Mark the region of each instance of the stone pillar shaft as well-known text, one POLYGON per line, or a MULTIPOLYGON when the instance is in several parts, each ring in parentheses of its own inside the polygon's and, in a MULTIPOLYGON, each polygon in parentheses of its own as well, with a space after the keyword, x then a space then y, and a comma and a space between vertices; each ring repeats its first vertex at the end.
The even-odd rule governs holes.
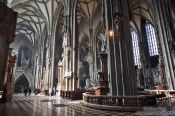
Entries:
POLYGON ((174 25, 168 23, 170 23, 170 13, 172 13, 168 10, 172 9, 168 3, 168 2, 172 3, 171 2, 170 0, 156 0, 154 1, 153 2, 154 10, 155 16, 156 14, 157 19, 155 19, 156 25, 156 31, 158 31, 157 35, 161 46, 160 52, 159 50, 161 61, 159 62, 166 64, 164 67, 167 83, 169 87, 169 89, 174 89, 175 87, 175 76, 174 71, 175 69, 173 61, 173 54, 171 54, 171 42, 173 39, 171 31, 170 32, 171 28, 170 27, 174 25), (162 56, 161 54, 162 51, 162 56))
POLYGON ((105 0, 106 22, 107 32, 107 36, 109 31, 114 31, 115 35, 112 36, 108 38, 109 52, 108 50, 109 56, 109 71, 110 79, 112 86, 111 85, 112 91, 112 95, 123 96, 129 96, 136 95, 136 77, 135 72, 133 55, 132 50, 132 44, 130 32, 129 18, 128 9, 128 4, 127 0, 119 0, 115 1, 109 0, 105 0), (113 10, 111 7, 113 4, 113 10))
MULTIPOLYGON (((0 60, 1 58, 0 65, 0 90, 2 90, 3 89, 5 73, 5 70, 7 66, 7 61, 9 44, 12 42, 13 42, 15 34, 16 26, 17 17, 17 13, 13 11, 11 11, 13 10, 7 7, 7 6, 0 2, 0 29, 1 27, 0 34, 0 60)), ((0 1, 4 2, 3 0, 0 1)))

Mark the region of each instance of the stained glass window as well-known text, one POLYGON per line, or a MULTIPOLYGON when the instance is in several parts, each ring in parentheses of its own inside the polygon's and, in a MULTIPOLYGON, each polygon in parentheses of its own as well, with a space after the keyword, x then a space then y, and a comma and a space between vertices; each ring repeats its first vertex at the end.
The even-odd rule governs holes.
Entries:
POLYGON ((136 66, 137 64, 138 68, 141 64, 140 59, 140 55, 138 41, 138 37, 136 32, 132 27, 131 29, 132 43, 133 50, 134 56, 134 62, 136 66))
POLYGON ((149 51, 150 56, 153 56, 158 55, 158 51, 157 44, 156 40, 154 26, 153 28, 152 24, 149 23, 151 22, 146 21, 145 26, 146 33, 148 45, 149 51))

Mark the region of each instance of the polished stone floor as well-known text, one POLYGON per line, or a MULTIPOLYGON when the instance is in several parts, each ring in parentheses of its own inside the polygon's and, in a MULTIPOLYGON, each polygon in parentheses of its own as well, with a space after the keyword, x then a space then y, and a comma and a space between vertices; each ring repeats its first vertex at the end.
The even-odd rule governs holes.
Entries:
POLYGON ((58 97, 38 96, 28 96, 26 97, 22 95, 14 95, 13 97, 13 101, 9 103, 1 104, 0 105, 0 116, 145 116, 149 115, 156 116, 154 115, 159 116, 163 115, 166 116, 172 115, 170 116, 175 116, 175 108, 173 108, 169 111, 167 111, 167 109, 163 107, 153 108, 145 108, 144 111, 134 113, 128 112, 121 112, 103 111, 97 110, 84 107, 80 104, 80 101, 70 101, 61 99, 58 97))

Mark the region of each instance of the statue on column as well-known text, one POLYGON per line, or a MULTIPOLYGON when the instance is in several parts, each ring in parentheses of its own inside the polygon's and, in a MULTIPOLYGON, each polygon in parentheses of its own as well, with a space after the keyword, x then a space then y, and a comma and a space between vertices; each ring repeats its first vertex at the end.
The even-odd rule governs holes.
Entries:
POLYGON ((165 64, 161 63, 158 65, 159 69, 159 76, 160 82, 159 80, 160 84, 158 89, 163 89, 164 90, 168 89, 167 82, 165 75, 165 72, 164 65, 165 64))
POLYGON ((12 100, 12 89, 13 91, 12 87, 13 89, 12 85, 13 71, 15 65, 16 59, 16 55, 12 55, 12 48, 9 48, 8 53, 8 60, 7 71, 7 75, 6 79, 7 77, 6 86, 6 91, 7 89, 6 98, 7 103, 8 102, 12 100))
POLYGON ((97 81, 98 79, 98 86, 102 87, 103 86, 107 86, 105 85, 107 84, 102 82, 106 81, 104 75, 104 73, 100 71, 96 74, 98 74, 97 79, 98 77, 97 81))
POLYGON ((9 48, 8 53, 8 64, 7 77, 7 83, 11 83, 12 82, 13 70, 14 67, 16 62, 16 55, 12 55, 12 48, 9 48))

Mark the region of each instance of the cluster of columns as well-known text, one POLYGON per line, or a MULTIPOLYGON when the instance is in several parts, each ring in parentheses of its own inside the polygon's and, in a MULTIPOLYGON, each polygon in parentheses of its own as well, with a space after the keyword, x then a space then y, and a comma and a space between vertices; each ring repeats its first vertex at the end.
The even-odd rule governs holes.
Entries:
POLYGON ((162 47, 159 47, 159 58, 160 58, 159 62, 160 78, 161 84, 166 85, 167 85, 169 90, 175 89, 175 78, 174 73, 175 75, 174 68, 175 70, 174 53, 174 31, 175 27, 173 23, 175 21, 174 12, 175 4, 173 0, 156 0, 154 1, 153 2, 154 11, 156 18, 155 16, 155 20, 156 28, 159 33, 157 33, 157 36, 159 44, 162 47))
POLYGON ((111 0, 105 0, 105 8, 106 28, 107 26, 106 32, 113 31, 114 31, 114 35, 110 36, 107 36, 108 47, 107 50, 109 58, 108 60, 109 80, 110 95, 125 96, 129 96, 136 95, 136 80, 135 76, 134 63, 132 51, 132 44, 129 25, 129 15, 128 11, 129 11, 128 5, 128 1, 126 0, 119 0, 115 1, 111 0))
POLYGON ((60 71, 61 77, 57 77, 62 80, 62 85, 63 85, 61 89, 67 91, 75 91, 77 88, 77 59, 78 61, 77 54, 77 45, 76 34, 76 30, 75 25, 76 27, 75 9, 76 9, 74 5, 73 5, 75 1, 68 0, 67 5, 70 8, 65 8, 65 17, 63 37, 63 50, 64 48, 63 54, 62 67, 60 71), (62 72, 63 70, 63 74, 62 72))
MULTIPOLYGON (((76 89, 77 86, 76 81, 77 81, 76 74, 77 69, 75 69, 77 66, 76 62, 77 58, 76 52, 77 54, 75 43, 75 34, 73 29, 75 26, 73 22, 74 22, 76 18, 75 17, 74 5, 72 5, 75 1, 70 0, 66 0, 62 2, 64 6, 64 27, 62 34, 63 42, 62 47, 63 49, 62 58, 58 59, 56 59, 56 50, 56 39, 60 39, 59 42, 61 42, 61 38, 59 38, 55 37, 57 26, 61 26, 59 25, 55 25, 59 22, 55 20, 54 20, 45 27, 47 27, 46 32, 47 37, 41 36, 41 38, 45 38, 46 42, 41 46, 41 50, 36 49, 34 59, 34 85, 34 89, 45 90, 55 89, 60 90, 61 87, 64 90, 72 90, 76 89), (45 54, 44 55, 44 50, 46 50, 45 54)), ((53 19, 53 17, 50 18, 53 19)))
POLYGON ((9 50, 9 46, 11 42, 13 42, 15 35, 16 22, 17 18, 17 13, 0 2, 0 37, 0 91, 3 91, 4 98, 8 98, 5 100, 10 101, 11 101, 12 95, 12 84, 13 70, 15 63, 15 56, 12 56, 12 51, 11 47, 9 50))
MULTIPOLYGON (((132 47, 132 43, 129 20, 130 22, 129 11, 129 4, 127 0, 103 0, 104 11, 105 27, 106 34, 105 38, 107 43, 106 49, 104 50, 107 55, 106 63, 107 70, 101 69, 102 73, 104 73, 105 77, 108 81, 109 91, 108 95, 127 96, 137 95, 136 88, 136 73, 135 71, 132 47), (109 36, 109 31, 113 31, 115 33, 111 36, 109 36)), ((62 90, 68 91, 72 91, 77 90, 78 86, 78 79, 77 75, 78 69, 78 39, 76 25, 77 25, 76 20, 75 6, 71 4, 76 1, 67 0, 66 4, 68 8, 64 8, 65 12, 65 18, 63 36, 63 50, 62 58, 59 62, 58 68, 58 72, 54 68, 53 70, 55 61, 52 55, 48 55, 45 69, 42 69, 38 66, 35 71, 36 73, 36 83, 35 87, 42 88, 38 81, 39 73, 43 73, 44 87, 46 89, 52 88, 54 84, 54 73, 58 73, 58 78, 59 86, 62 90)), ((172 36, 173 35, 164 30, 168 28, 170 33, 172 29, 168 26, 164 25, 168 20, 165 14, 168 12, 163 5, 165 1, 159 0, 161 1, 156 0, 152 2, 155 9, 155 13, 158 21, 156 25, 159 27, 154 30, 157 30, 156 35, 158 39, 159 49, 159 65, 160 79, 162 86, 167 86, 168 84, 170 89, 174 89, 174 53, 169 49, 170 45, 169 46, 170 41, 174 41, 172 36), (172 39, 168 40, 169 36, 172 39)), ((145 75, 149 75, 151 69, 150 64, 149 57, 148 59, 149 53, 148 48, 144 48, 145 40, 146 42, 144 35, 140 33, 139 37, 144 39, 139 42, 141 51, 142 63, 142 67, 144 70, 145 75)), ((90 68, 91 78, 97 77, 97 73, 95 70, 95 64, 91 63, 90 68)), ((93 50, 94 44, 93 45, 94 40, 92 39, 90 47, 90 52, 89 57, 93 58, 95 54, 91 50, 93 50)), ((93 32, 94 30, 90 27, 89 32, 91 36, 89 37, 93 38, 93 32)), ((50 54, 54 49, 47 48, 47 53, 50 54)), ((37 59, 35 64, 40 65, 40 59, 37 59)))
MULTIPOLYGON (((130 95, 136 95, 136 80, 133 56, 132 51, 132 45, 130 33, 129 28, 130 30, 129 21, 129 16, 128 12, 129 8, 127 7, 128 10, 126 10, 126 6, 128 6, 128 2, 126 0, 122 1, 118 0, 119 1, 105 0, 104 1, 105 17, 106 33, 107 49, 106 47, 105 52, 107 55, 106 63, 101 70, 104 75, 105 75, 103 80, 108 80, 110 90, 108 91, 110 96, 111 95, 117 95, 121 96, 130 95), (110 36, 109 36, 108 32, 110 31, 113 30, 115 34, 116 35, 110 36), (109 67, 105 71, 104 67, 109 67), (111 6, 116 7, 112 9, 110 8, 112 8, 111 6), (113 14, 114 12, 115 16, 113 14)), ((71 26, 76 30, 74 26, 74 25, 69 25, 73 23, 68 22, 76 15, 73 15, 69 14, 67 19, 66 22, 66 29, 64 35, 64 40, 63 44, 64 48, 63 56, 64 56, 61 68, 62 71, 63 69, 63 76, 61 77, 64 82, 63 81, 64 86, 63 89, 67 91, 76 90, 74 88, 78 87, 77 79, 75 74, 77 70, 73 70, 76 69, 77 64, 75 64, 77 59, 75 59, 77 51, 73 51, 72 46, 74 49, 75 43, 75 37, 69 35, 75 35, 75 31, 72 33, 73 30, 70 29, 71 26), (74 65, 71 64, 73 63, 74 65)), ((92 46, 90 47, 93 47, 93 43, 92 46)), ((89 77, 92 78, 94 77, 89 77)))

